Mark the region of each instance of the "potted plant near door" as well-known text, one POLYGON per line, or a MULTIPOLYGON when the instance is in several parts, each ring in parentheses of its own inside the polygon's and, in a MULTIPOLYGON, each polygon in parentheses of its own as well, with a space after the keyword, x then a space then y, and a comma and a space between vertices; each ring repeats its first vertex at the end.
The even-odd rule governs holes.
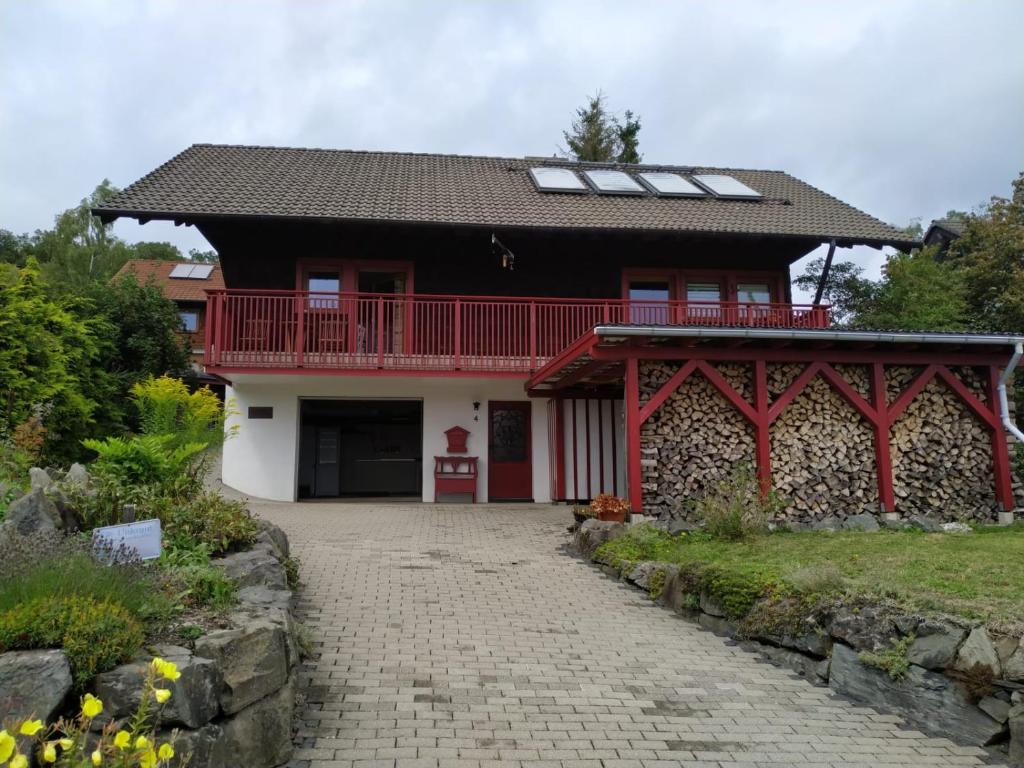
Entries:
POLYGON ((592 500, 590 507, 597 515, 598 519, 602 521, 623 523, 630 510, 629 502, 625 499, 608 494, 601 494, 592 500))

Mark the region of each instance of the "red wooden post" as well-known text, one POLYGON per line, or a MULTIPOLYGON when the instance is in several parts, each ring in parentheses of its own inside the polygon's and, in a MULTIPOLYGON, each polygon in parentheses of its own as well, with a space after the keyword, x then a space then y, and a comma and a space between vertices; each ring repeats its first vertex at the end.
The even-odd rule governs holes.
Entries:
POLYGON ((462 309, 461 300, 457 298, 454 303, 454 367, 457 371, 461 366, 461 343, 462 339, 461 324, 461 307, 462 309))
POLYGON ((1001 505, 1004 511, 1012 511, 1015 506, 1015 499, 1013 494, 1007 438, 1001 422, 1001 416, 997 389, 999 380, 1000 370, 998 366, 989 366, 986 382, 986 395, 988 404, 996 421, 990 427, 996 499, 1001 505))
POLYGON ((378 297, 377 304, 376 317, 377 333, 376 331, 377 347, 377 368, 384 368, 384 297, 378 297))
POLYGON ((531 302, 529 308, 529 344, 530 366, 530 372, 535 371, 537 367, 537 329, 536 306, 536 302, 531 302))
POLYGON ((300 369, 303 365, 303 353, 305 341, 306 302, 305 295, 300 293, 295 298, 296 331, 295 346, 295 366, 300 369))
POLYGON ((890 445, 890 433, 891 427, 884 370, 884 363, 874 362, 871 368, 871 394, 876 417, 873 423, 876 460, 876 474, 881 513, 896 513, 895 504, 893 472, 890 445))
POLYGON ((627 469, 627 485, 631 510, 635 514, 642 514, 643 509, 640 435, 641 431, 639 382, 639 361, 635 358, 631 358, 626 361, 625 386, 625 406, 627 469))
POLYGON ((765 360, 755 360, 754 365, 754 388, 755 414, 754 427, 755 431, 757 474, 762 497, 767 497, 772 488, 772 482, 770 432, 771 419, 769 415, 769 407, 766 368, 765 360))
POLYGON ((580 499, 579 493, 578 460, 578 437, 577 414, 577 400, 573 397, 569 402, 571 403, 572 411, 571 429, 572 451, 573 485, 573 499, 576 500, 580 499))
POLYGON ((555 465, 554 470, 555 500, 562 500, 566 499, 565 478, 565 447, 564 400, 556 398, 552 400, 555 409, 554 428, 555 432, 554 441, 555 465))

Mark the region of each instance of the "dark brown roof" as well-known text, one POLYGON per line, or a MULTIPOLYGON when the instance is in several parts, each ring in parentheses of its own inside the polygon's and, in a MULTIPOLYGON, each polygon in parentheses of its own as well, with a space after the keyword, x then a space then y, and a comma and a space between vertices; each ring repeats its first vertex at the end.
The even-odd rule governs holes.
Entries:
MULTIPOLYGON (((765 196, 759 200, 541 193, 532 185, 527 169, 544 163, 578 168, 576 163, 543 159, 213 145, 201 144, 190 147, 94 210, 106 220, 120 216, 191 221, 224 216, 306 218, 336 220, 402 222, 506 228, 621 230, 791 236, 827 240, 835 237, 840 244, 909 244, 906 234, 781 171, 693 168, 694 173, 727 173, 765 196)), ((662 166, 629 166, 631 170, 666 168, 662 166)), ((602 164, 585 164, 589 167, 616 167, 602 164)))
POLYGON ((208 278, 203 279, 170 277, 171 271, 180 264, 193 264, 193 262, 179 262, 175 261, 135 259, 125 263, 113 279, 118 280, 132 273, 140 284, 145 284, 151 279, 168 299, 180 302, 206 302, 206 290, 221 289, 225 287, 220 264, 212 264, 213 268, 208 278))

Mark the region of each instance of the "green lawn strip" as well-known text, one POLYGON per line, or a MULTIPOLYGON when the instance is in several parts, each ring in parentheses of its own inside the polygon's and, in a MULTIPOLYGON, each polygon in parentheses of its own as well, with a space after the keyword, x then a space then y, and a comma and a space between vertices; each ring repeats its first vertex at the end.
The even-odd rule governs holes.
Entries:
POLYGON ((927 612, 947 612, 996 624, 1020 624, 1024 619, 1024 524, 1005 528, 983 528, 969 534, 926 534, 912 531, 775 533, 736 542, 713 540, 701 533, 673 537, 645 526, 637 526, 622 537, 603 545, 594 556, 611 564, 657 560, 684 566, 712 568, 735 579, 784 584, 789 576, 804 569, 831 565, 841 572, 849 592, 891 598, 911 609, 927 612))

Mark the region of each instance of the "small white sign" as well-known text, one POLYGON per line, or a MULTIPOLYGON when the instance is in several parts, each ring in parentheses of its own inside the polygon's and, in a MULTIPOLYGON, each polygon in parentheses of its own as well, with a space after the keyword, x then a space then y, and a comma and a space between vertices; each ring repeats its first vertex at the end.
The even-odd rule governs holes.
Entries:
POLYGON ((135 552, 143 561, 160 557, 161 551, 161 527, 159 518, 143 521, 98 528, 93 530, 93 540, 94 548, 112 553, 120 549, 135 552))

